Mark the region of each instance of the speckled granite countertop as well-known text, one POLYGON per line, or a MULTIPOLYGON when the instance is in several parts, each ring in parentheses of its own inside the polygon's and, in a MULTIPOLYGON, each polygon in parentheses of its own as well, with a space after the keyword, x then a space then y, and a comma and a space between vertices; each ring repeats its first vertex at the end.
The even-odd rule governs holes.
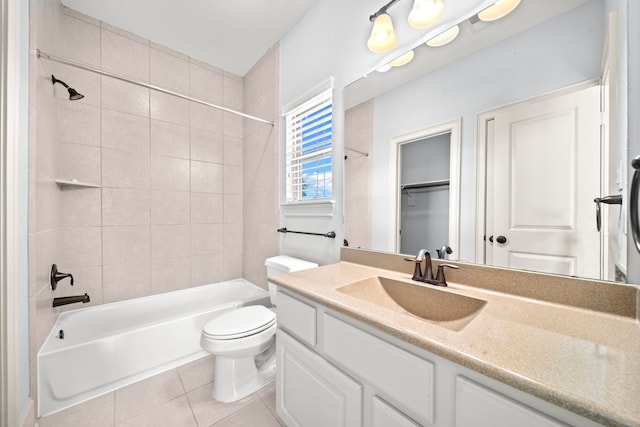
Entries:
POLYGON ((638 315, 640 287, 533 273, 456 263, 462 268, 447 272, 448 288, 439 291, 456 293, 488 301, 478 315, 460 330, 452 330, 405 313, 379 306, 336 289, 376 275, 410 282, 412 266, 397 255, 351 250, 342 251, 342 262, 310 270, 292 273, 274 278, 274 282, 328 307, 362 321, 405 341, 559 406, 603 424, 640 426, 640 325, 638 315))

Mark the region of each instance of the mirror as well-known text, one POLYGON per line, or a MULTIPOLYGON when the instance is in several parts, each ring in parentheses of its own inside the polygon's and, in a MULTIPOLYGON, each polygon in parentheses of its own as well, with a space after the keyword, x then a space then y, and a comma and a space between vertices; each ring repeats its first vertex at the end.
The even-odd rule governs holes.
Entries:
MULTIPOLYGON (((486 205, 478 216, 478 199, 483 198, 486 163, 482 163, 485 153, 478 150, 478 135, 485 131, 478 122, 481 114, 586 82, 597 83, 604 76, 602 57, 607 40, 615 42, 618 29, 608 39, 609 13, 617 3, 603 0, 575 0, 559 2, 550 0, 523 0, 517 10, 502 20, 491 23, 463 21, 459 37, 449 45, 438 48, 421 47, 417 49, 414 61, 406 66, 383 73, 372 72, 345 87, 344 97, 346 109, 345 130, 345 236, 351 246, 384 251, 396 251, 389 232, 394 227, 389 184, 397 174, 396 165, 391 159, 390 141, 397 137, 455 120, 461 121, 459 246, 451 258, 471 262, 484 262, 485 257, 478 248, 479 230, 485 225, 477 220, 486 214, 486 205), (357 152, 370 153, 363 157, 357 152)), ((599 193, 590 198, 587 208, 595 232, 595 205, 592 198, 626 193, 626 147, 615 147, 617 129, 626 130, 626 117, 619 113, 609 124, 613 149, 607 155, 611 161, 599 193)), ((606 206, 606 212, 613 239, 603 241, 600 250, 608 252, 615 262, 601 267, 605 279, 623 281, 626 258, 625 206, 606 206)), ((616 69, 615 58, 610 69, 612 77, 622 85, 627 81, 623 69, 616 69)), ((620 46, 619 54, 624 52, 624 41, 620 46)))

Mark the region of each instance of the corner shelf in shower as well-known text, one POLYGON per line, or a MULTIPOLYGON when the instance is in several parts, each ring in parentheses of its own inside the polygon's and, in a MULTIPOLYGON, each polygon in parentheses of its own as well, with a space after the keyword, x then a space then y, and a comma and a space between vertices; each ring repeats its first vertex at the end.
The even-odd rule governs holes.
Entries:
POLYGON ((94 188, 98 188, 102 187, 99 184, 87 182, 84 182, 76 180, 60 179, 56 179, 56 183, 59 187, 63 188, 68 187, 77 187, 94 188))

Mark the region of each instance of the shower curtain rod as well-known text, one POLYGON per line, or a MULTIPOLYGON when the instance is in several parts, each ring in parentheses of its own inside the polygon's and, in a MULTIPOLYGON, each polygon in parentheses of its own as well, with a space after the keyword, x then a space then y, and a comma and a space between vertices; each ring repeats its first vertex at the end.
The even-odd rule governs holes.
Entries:
POLYGON ((156 86, 113 73, 107 72, 94 67, 55 56, 36 49, 36 54, 38 58, 44 58, 49 60, 67 65, 105 76, 110 77, 126 82, 153 90, 197 103, 221 110, 247 118, 274 126, 274 122, 270 121, 234 110, 214 104, 210 103, 185 95, 156 86))

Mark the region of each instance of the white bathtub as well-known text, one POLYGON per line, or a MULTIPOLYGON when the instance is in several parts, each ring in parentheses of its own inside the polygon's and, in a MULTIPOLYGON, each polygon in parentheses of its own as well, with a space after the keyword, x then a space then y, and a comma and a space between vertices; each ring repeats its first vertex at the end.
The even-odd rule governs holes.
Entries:
POLYGON ((66 312, 61 314, 37 356, 38 406, 39 415, 44 416, 207 355, 199 345, 200 334, 205 323, 216 315, 238 306, 259 304, 269 305, 268 292, 243 279, 230 281, 66 312), (64 339, 60 339, 60 330, 64 330, 64 339))

